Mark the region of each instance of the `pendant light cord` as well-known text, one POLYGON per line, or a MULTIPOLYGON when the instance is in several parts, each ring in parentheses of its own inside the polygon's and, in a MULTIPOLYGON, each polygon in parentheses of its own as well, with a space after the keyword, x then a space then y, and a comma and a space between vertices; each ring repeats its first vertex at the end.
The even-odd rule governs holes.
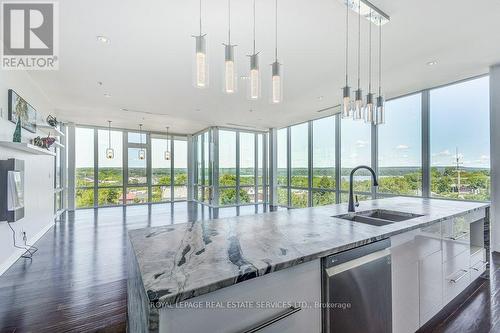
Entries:
POLYGON ((370 8, 370 14, 369 33, 369 93, 371 93, 372 87, 372 23, 372 11, 370 8))
POLYGON ((348 58, 349 38, 349 14, 350 0, 347 0, 346 5, 346 41, 345 46, 346 44, 345 57, 345 64, 346 68, 345 72, 346 80, 346 88, 348 85, 348 58))
POLYGON ((382 61, 382 29, 381 18, 379 18, 379 96, 381 96, 381 90, 382 75, 381 71, 382 61))
POLYGON ((231 45, 231 0, 228 0, 228 45, 231 45))
POLYGON ((360 5, 361 1, 359 0, 358 1, 358 90, 360 90, 360 67, 361 67, 360 63, 361 53, 361 10, 360 5))
POLYGON ((170 147, 168 139, 169 139, 169 128, 167 125, 166 129, 167 129, 166 135, 167 139, 167 151, 168 153, 170 149, 168 148, 170 147))
POLYGON ((255 54, 256 48, 256 1, 254 0, 253 3, 253 54, 255 54))
POLYGON ((111 148, 111 121, 108 121, 108 148, 111 148))
POLYGON ((276 62, 278 58, 278 37, 278 0, 275 0, 275 58, 276 62))
POLYGON ((200 37, 202 34, 202 0, 199 0, 199 21, 200 37))

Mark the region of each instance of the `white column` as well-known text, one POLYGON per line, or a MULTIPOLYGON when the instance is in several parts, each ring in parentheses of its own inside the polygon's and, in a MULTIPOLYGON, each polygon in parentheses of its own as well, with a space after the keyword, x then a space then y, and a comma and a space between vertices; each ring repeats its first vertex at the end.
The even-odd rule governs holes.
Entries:
POLYGON ((491 200, 492 204, 490 220, 491 238, 490 246, 492 251, 500 252, 500 64, 490 67, 490 148, 491 170, 491 200))
POLYGON ((193 136, 188 134, 187 139, 187 158, 188 180, 188 191, 187 200, 189 201, 193 201, 194 199, 194 173, 196 169, 195 162, 196 164, 195 157, 195 151, 194 147, 193 136))
POLYGON ((68 178, 67 185, 67 211, 75 211, 75 192, 76 194, 75 185, 76 187, 75 178, 75 128, 74 124, 68 124, 66 132, 67 138, 67 144, 66 148, 68 152, 67 168, 67 174, 68 178))

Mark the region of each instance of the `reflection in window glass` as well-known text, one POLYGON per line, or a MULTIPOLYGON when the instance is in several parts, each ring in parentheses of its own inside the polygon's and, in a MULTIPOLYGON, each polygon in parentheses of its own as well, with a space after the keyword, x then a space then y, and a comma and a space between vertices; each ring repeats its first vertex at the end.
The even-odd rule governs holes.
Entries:
MULTIPOLYGON (((170 185, 171 179, 171 160, 165 160, 164 154, 167 149, 167 147, 170 143, 170 140, 158 138, 151 138, 151 152, 152 174, 152 185, 170 185)), ((171 151, 171 147, 168 147, 169 151, 171 151)))
POLYGON ((490 167, 489 112, 489 77, 483 77, 430 91, 431 153, 431 196, 470 200, 490 200, 490 167))
POLYGON ((239 167, 240 169, 240 185, 242 186, 255 184, 255 135, 252 133, 240 132, 240 163, 239 167))
MULTIPOLYGON (((219 133, 219 186, 236 186, 236 132, 231 131, 227 131, 221 130, 219 133)), ((221 203, 223 198, 221 194, 221 203)))
MULTIPOLYGON (((315 188, 335 189, 335 121, 334 117, 327 117, 313 121, 313 182, 312 186, 315 188)), ((318 194, 314 197, 315 205, 321 205, 321 203, 315 199, 320 199, 322 195, 318 194)), ((325 196, 325 204, 331 203, 329 196, 325 196)), ((324 192, 316 192, 320 194, 324 192)))
POLYGON ((278 185, 286 186, 288 185, 287 174, 287 161, 288 157, 287 148, 287 128, 277 130, 277 179, 278 185))
POLYGON ((421 139, 422 132, 421 125, 421 94, 415 94, 386 102, 386 123, 378 127, 379 157, 379 192, 384 193, 388 193, 419 196, 422 194, 421 139))
MULTIPOLYGON (((123 186, 123 149, 122 142, 123 134, 119 131, 111 131, 109 134, 108 130, 98 130, 98 187, 119 186, 123 186), (106 151, 110 146, 114 152, 114 156, 112 159, 108 159, 106 155, 106 151)), ((107 198, 111 200, 103 200, 104 204, 110 201, 114 202, 118 200, 117 196, 115 201, 110 197, 107 198)), ((102 190, 102 193, 116 193, 116 191, 107 192, 102 190)), ((99 199, 99 203, 101 206, 101 199, 99 199)))
MULTIPOLYGON (((371 166, 371 127, 362 121, 355 121, 350 118, 341 119, 341 191, 349 191, 349 174, 354 167, 361 165, 371 166)), ((371 192, 371 177, 369 172, 364 170, 360 170, 356 172, 354 179, 354 191, 371 192)))
POLYGON ((308 123, 301 124, 290 127, 291 135, 291 186, 305 188, 309 187, 308 172, 308 123))
POLYGON ((128 148, 128 184, 147 184, 146 158, 142 160, 139 158, 139 154, 140 148, 128 148))

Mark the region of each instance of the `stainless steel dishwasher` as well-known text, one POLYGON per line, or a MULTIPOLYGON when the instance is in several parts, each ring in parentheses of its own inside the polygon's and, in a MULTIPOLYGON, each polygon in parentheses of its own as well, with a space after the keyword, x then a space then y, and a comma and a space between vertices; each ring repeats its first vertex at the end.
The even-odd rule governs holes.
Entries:
POLYGON ((360 333, 385 333, 392 332, 392 307, 391 274, 390 240, 386 239, 362 246, 327 257, 322 259, 323 273, 323 333, 360 333))

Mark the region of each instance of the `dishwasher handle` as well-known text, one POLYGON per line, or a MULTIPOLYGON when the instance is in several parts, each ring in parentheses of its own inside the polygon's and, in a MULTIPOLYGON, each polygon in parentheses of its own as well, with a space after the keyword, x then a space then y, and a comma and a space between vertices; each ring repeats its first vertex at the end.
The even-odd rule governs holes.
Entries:
POLYGON ((254 333, 260 331, 265 328, 294 314, 302 310, 302 307, 297 307, 291 306, 288 308, 283 312, 249 329, 243 331, 240 333, 254 333))
POLYGON ((387 263, 391 265, 390 254, 391 254, 389 249, 383 249, 385 250, 378 251, 356 259, 328 268, 325 270, 328 277, 338 274, 365 264, 379 259, 384 257, 388 257, 387 263))

